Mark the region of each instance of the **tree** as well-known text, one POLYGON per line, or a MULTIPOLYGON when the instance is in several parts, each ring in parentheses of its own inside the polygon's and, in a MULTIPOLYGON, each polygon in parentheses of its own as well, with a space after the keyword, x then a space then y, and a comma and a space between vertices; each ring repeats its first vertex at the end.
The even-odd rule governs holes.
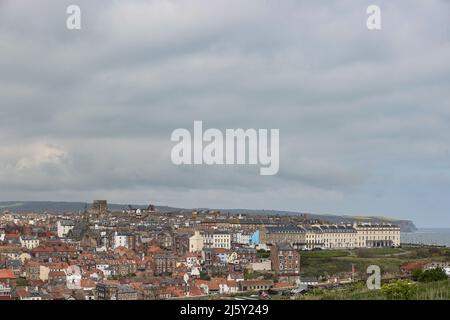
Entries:
POLYGON ((417 284, 410 282, 406 280, 398 280, 388 284, 383 285, 381 289, 382 293, 385 295, 386 299, 393 300, 407 300, 412 299, 415 295, 417 291, 417 284))
POLYGON ((29 285, 29 283, 27 279, 22 278, 18 278, 16 281, 16 286, 19 287, 24 287, 29 285))
POLYGON ((418 277, 418 281, 421 282, 431 282, 444 280, 448 279, 448 277, 445 271, 441 268, 433 268, 435 269, 431 269, 423 271, 418 277))
POLYGON ((270 252, 262 249, 260 250, 258 250, 257 253, 257 257, 260 258, 269 258, 270 256, 270 252))
POLYGON ((208 273, 209 272, 204 271, 200 271, 200 279, 203 280, 208 280, 208 282, 211 278, 208 273))
POLYGON ((412 274, 412 279, 415 281, 419 281, 419 279, 422 275, 423 273, 422 269, 416 269, 412 271, 411 276, 412 274))

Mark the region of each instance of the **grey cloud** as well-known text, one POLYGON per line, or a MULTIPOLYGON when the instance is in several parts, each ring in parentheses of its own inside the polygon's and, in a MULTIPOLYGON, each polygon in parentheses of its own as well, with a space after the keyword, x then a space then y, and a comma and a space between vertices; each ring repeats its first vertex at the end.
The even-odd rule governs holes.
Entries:
POLYGON ((448 178, 434 184, 436 174, 430 167, 448 171, 449 122, 450 40, 449 3, 445 1, 379 1, 383 15, 383 31, 370 33, 365 27, 365 9, 370 2, 342 1, 327 5, 308 1, 126 1, 20 1, 5 0, 0 3, 0 190, 5 198, 84 200, 96 197, 145 202, 149 193, 170 205, 189 206, 262 207, 332 212, 385 210, 380 215, 392 215, 407 218, 411 215, 426 225, 418 202, 416 210, 403 197, 401 184, 416 184, 417 191, 432 189, 441 205, 435 213, 435 218, 444 216, 449 203, 442 199, 441 190, 450 186, 448 178), (178 127, 192 128, 192 120, 203 120, 206 127, 227 128, 279 128, 281 137, 280 173, 273 177, 260 177, 256 167, 176 167, 170 161, 170 133, 178 127), (65 7, 73 3, 80 4, 83 17, 82 31, 70 32, 65 29, 65 7), (371 203, 384 185, 399 197, 377 205, 371 203), (408 162, 407 172, 394 179, 385 173, 398 170, 398 164, 408 162))

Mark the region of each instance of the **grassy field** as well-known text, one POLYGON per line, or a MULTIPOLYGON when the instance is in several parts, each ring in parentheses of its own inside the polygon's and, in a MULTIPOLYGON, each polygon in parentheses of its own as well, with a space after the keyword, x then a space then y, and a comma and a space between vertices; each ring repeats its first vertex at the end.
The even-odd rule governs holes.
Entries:
POLYGON ((415 299, 424 300, 450 300, 450 281, 441 281, 443 282, 428 283, 419 285, 418 291, 415 299))
POLYGON ((411 261, 432 261, 450 261, 450 250, 447 248, 421 248, 411 247, 409 248, 382 248, 366 249, 344 250, 329 250, 301 252, 301 275, 308 277, 312 276, 316 277, 349 274, 352 269, 352 263, 356 268, 357 275, 365 276, 365 271, 369 265, 379 265, 383 274, 393 274, 398 273, 402 264, 411 261))
MULTIPOLYGON (((388 299, 382 290, 368 290, 362 282, 360 282, 349 288, 341 289, 317 289, 312 292, 300 297, 300 299, 309 300, 384 300, 388 299)), ((450 300, 450 281, 446 280, 444 281, 425 283, 418 283, 416 293, 411 296, 410 300, 450 300)))
POLYGON ((319 258, 317 259, 329 258, 344 257, 348 256, 352 253, 351 252, 347 250, 322 250, 318 251, 307 251, 301 252, 301 257, 304 258, 319 258))

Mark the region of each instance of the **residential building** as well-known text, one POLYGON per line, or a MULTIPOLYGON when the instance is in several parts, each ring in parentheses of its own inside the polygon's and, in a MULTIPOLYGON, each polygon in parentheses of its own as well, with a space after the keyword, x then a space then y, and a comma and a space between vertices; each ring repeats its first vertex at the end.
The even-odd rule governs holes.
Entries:
POLYGON ((269 280, 246 280, 238 282, 240 291, 266 291, 270 290, 273 286, 273 281, 269 280))
POLYGON ((357 232, 357 239, 358 247, 396 247, 400 246, 400 227, 389 223, 379 224, 381 223, 355 223, 354 226, 357 232))
POLYGON ((271 251, 271 260, 273 269, 276 273, 279 278, 286 278, 289 280, 298 279, 300 275, 300 254, 293 246, 288 243, 280 243, 272 246, 271 251))
POLYGON ((96 300, 117 300, 117 292, 119 284, 117 281, 103 281, 96 284, 95 294, 96 300))
POLYGON ((209 230, 203 234, 203 244, 204 248, 231 249, 231 235, 228 231, 209 230))
POLYGON ((154 274, 156 275, 169 274, 174 272, 175 271, 177 258, 175 254, 167 253, 158 253, 153 256, 154 262, 154 274))
POLYGON ((60 238, 64 238, 68 235, 70 230, 72 230, 75 226, 75 222, 71 220, 58 220, 57 223, 57 236, 60 238))
POLYGON ((16 276, 15 276, 13 271, 9 269, 0 269, 0 300, 8 300, 12 298, 12 290, 15 286, 16 282, 16 276))
POLYGON ((113 248, 115 249, 119 247, 124 247, 130 249, 135 249, 136 245, 136 236, 128 232, 127 233, 123 232, 120 233, 116 231, 114 234, 113 239, 113 248))
POLYGON ((203 249, 204 244, 203 239, 203 237, 199 231, 195 231, 194 235, 189 238, 189 252, 201 252, 203 249))
POLYGON ((34 236, 25 235, 21 235, 23 236, 20 236, 20 240, 21 246, 31 250, 32 249, 38 247, 40 243, 38 238, 34 236))

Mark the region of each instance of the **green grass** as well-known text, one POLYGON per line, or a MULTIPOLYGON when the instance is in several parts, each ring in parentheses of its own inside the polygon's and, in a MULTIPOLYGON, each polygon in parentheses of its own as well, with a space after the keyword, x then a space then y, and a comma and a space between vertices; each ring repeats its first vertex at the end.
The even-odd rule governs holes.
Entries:
POLYGON ((435 248, 426 247, 422 248, 408 248, 407 254, 403 258, 412 260, 414 259, 419 260, 433 260, 450 261, 450 249, 448 248, 435 248))
POLYGON ((405 252, 401 249, 395 248, 380 248, 378 249, 365 249, 364 253, 358 250, 329 250, 317 251, 301 252, 301 272, 303 276, 312 276, 316 277, 347 274, 351 272, 352 268, 352 264, 354 264, 357 272, 365 271, 369 265, 378 265, 383 273, 394 273, 399 271, 399 267, 406 261, 400 256, 405 252))
POLYGON ((360 258, 381 258, 400 257, 400 259, 402 255, 406 255, 409 254, 409 251, 404 250, 400 248, 360 248, 360 249, 353 250, 352 255, 357 257, 360 258))
POLYGON ((314 277, 325 276, 340 275, 352 272, 352 264, 355 265, 356 271, 358 273, 364 273, 368 266, 373 265, 379 265, 382 273, 394 273, 399 271, 399 267, 404 263, 404 260, 396 258, 387 258, 369 259, 353 257, 340 257, 338 258, 305 258, 301 259, 301 271, 303 276, 316 276, 314 277))
POLYGON ((417 294, 416 299, 421 300, 450 300, 450 281, 439 281, 439 282, 419 284, 419 286, 417 294))
POLYGON ((332 258, 349 256, 350 254, 349 250, 322 250, 318 251, 303 251, 300 253, 302 258, 332 258))
MULTIPOLYGON (((381 290, 368 290, 361 281, 350 288, 340 289, 317 289, 310 293, 300 297, 300 299, 311 300, 386 300, 387 298, 381 290)), ((416 293, 412 296, 411 300, 450 300, 450 280, 444 280, 444 281, 425 283, 418 283, 416 293)))
POLYGON ((411 261, 450 261, 450 248, 426 248, 406 247, 404 248, 379 248, 346 250, 338 250, 304 251, 300 252, 301 259, 301 274, 304 276, 327 276, 349 274, 351 270, 352 263, 356 266, 357 276, 365 276, 365 271, 369 265, 379 265, 383 274, 388 273, 393 274, 398 273, 402 264, 411 261))
MULTIPOLYGON (((305 277, 313 276, 317 277, 324 276, 350 276, 352 269, 352 263, 356 268, 356 272, 355 279, 366 279, 366 272, 368 265, 378 265, 381 269, 383 277, 399 275, 400 266, 407 262, 414 261, 450 261, 450 248, 422 247, 403 247, 401 248, 381 248, 346 250, 331 250, 300 252, 301 259, 301 275, 305 277)), ((302 298, 305 299, 350 299, 354 300, 363 299, 387 299, 380 290, 368 290, 365 286, 365 282, 361 280, 358 284, 342 289, 319 289, 315 292, 302 298)), ((450 281, 439 281, 441 282, 423 283, 418 283, 416 292, 413 299, 423 300, 434 299, 450 299, 450 281)))

